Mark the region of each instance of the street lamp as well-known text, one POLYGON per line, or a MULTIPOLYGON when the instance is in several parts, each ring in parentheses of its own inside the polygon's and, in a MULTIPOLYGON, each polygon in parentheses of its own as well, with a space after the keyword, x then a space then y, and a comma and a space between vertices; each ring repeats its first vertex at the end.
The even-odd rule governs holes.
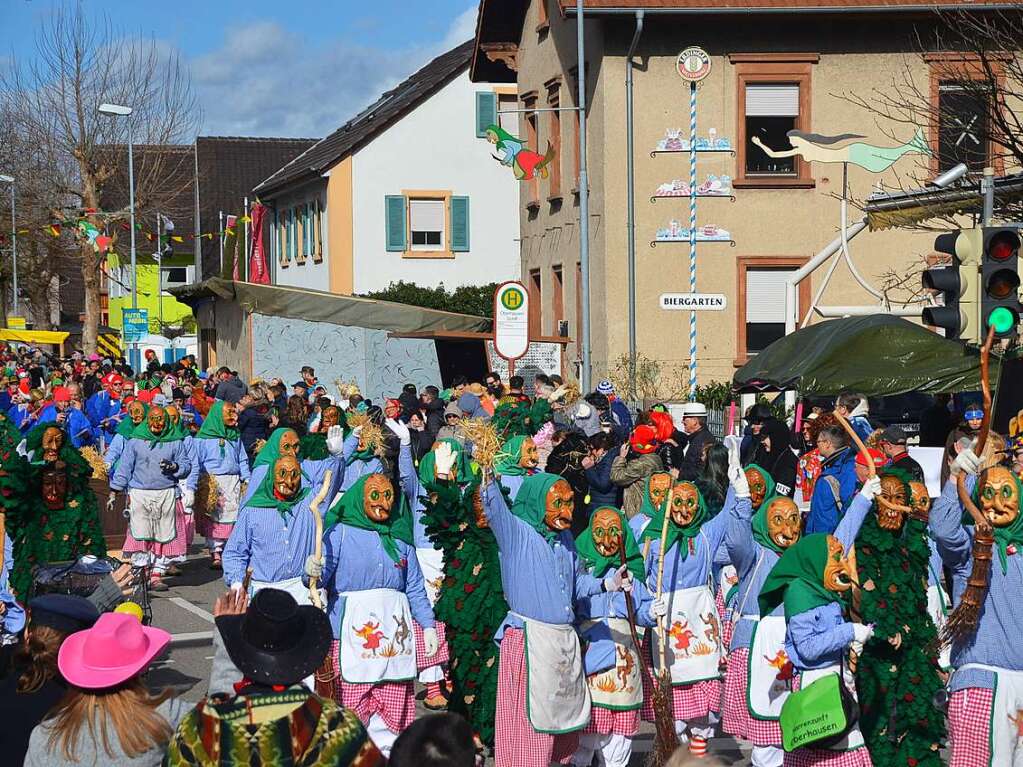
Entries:
POLYGON ((11 225, 12 247, 13 275, 13 310, 14 316, 18 316, 18 295, 17 272, 17 258, 16 241, 17 233, 16 228, 15 205, 15 180, 13 176, 9 175, 0 175, 0 182, 7 183, 10 185, 11 206, 11 225))
POLYGON ((132 295, 132 308, 137 310, 137 284, 136 261, 135 216, 133 159, 132 124, 130 117, 133 111, 131 107, 103 102, 98 108, 99 112, 106 115, 127 117, 128 151, 130 238, 130 251, 132 295))

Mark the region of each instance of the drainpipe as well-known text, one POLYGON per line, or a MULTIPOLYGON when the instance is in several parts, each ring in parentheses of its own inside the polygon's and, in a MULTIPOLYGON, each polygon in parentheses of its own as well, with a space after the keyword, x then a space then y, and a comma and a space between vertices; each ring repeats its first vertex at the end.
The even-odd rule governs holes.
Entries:
POLYGON ((580 258, 582 286, 582 310, 581 331, 582 349, 581 390, 585 393, 590 392, 591 366, 590 291, 589 276, 589 212, 586 140, 587 125, 585 47, 584 20, 584 0, 577 0, 576 7, 577 35, 577 72, 578 88, 577 107, 579 111, 579 145, 580 159, 579 192, 580 238, 580 258))
POLYGON ((636 266, 635 199, 634 138, 633 88, 633 56, 643 29, 645 12, 641 9, 635 13, 636 26, 626 58, 626 76, 627 206, 628 266, 628 329, 629 351, 629 398, 635 401, 637 394, 636 368, 637 362, 636 297, 636 266))

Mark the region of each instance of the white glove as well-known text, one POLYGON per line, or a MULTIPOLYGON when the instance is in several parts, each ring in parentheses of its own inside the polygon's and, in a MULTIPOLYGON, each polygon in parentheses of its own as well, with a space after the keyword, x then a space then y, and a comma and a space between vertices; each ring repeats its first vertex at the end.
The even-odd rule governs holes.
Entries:
POLYGON ((576 410, 576 417, 585 419, 590 417, 592 411, 589 405, 584 402, 580 402, 576 410))
POLYGON ((326 445, 329 453, 334 456, 342 454, 344 440, 343 435, 343 430, 341 426, 336 425, 329 427, 326 440, 326 445))
POLYGON ((869 624, 853 623, 854 641, 864 644, 874 635, 874 628, 873 624, 869 624))
POLYGON ((881 489, 881 482, 880 477, 876 476, 868 478, 859 492, 859 495, 865 498, 868 502, 872 502, 876 496, 880 495, 881 489))
POLYGON ((350 400, 343 398, 338 401, 338 405, 342 411, 348 411, 350 404, 350 400))
POLYGON ((107 506, 107 511, 111 512, 114 510, 116 502, 116 492, 112 490, 111 491, 108 497, 107 506))
POLYGON ((963 450, 959 453, 954 462, 952 471, 954 475, 962 471, 969 475, 975 475, 979 473, 983 460, 974 453, 972 447, 963 450))
POLYGON ((562 385, 549 395, 548 401, 552 403, 557 401, 563 397, 567 392, 567 385, 562 385))
POLYGON ((315 578, 318 579, 322 576, 323 568, 323 561, 322 557, 316 557, 315 554, 311 554, 306 557, 304 571, 307 576, 311 579, 315 578))
POLYGON ((425 628, 423 631, 423 636, 425 652, 426 656, 433 656, 438 652, 439 646, 438 636, 435 628, 425 628))
MULTIPOLYGON (((750 498, 751 493, 748 481, 744 471, 739 466, 734 477, 730 476, 730 483, 734 490, 736 498, 750 498)), ((731 467, 728 473, 732 473, 731 467)))
POLYGON ((455 453, 450 444, 443 442, 435 449, 435 464, 437 475, 441 478, 450 477, 455 463, 456 457, 455 453))
POLYGON ((632 587, 631 576, 629 575, 627 565, 623 565, 618 568, 614 574, 604 579, 603 583, 606 592, 616 592, 618 591, 631 592, 632 587))
POLYGON ((656 618, 661 618, 667 615, 668 611, 668 600, 667 596, 662 594, 661 596, 654 599, 650 606, 650 613, 656 618))
POLYGON ((385 419, 385 424, 390 431, 399 437, 400 443, 403 446, 411 445, 410 430, 407 425, 391 418, 385 419))

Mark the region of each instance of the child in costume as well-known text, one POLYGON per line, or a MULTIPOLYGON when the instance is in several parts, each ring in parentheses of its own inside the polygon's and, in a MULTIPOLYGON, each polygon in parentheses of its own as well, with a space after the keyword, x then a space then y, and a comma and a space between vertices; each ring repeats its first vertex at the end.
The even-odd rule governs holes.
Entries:
POLYGON ((577 554, 586 572, 599 579, 619 568, 623 549, 634 584, 630 594, 621 592, 597 594, 577 601, 576 612, 580 635, 585 645, 584 664, 592 705, 590 722, 582 732, 579 747, 571 762, 580 767, 590 767, 595 752, 601 752, 601 764, 607 767, 628 767, 632 751, 632 739, 638 731, 643 700, 643 689, 638 648, 632 636, 626 600, 631 599, 637 627, 651 627, 657 622, 655 612, 665 613, 667 600, 663 598, 653 612, 652 598, 644 583, 643 557, 621 511, 608 505, 594 509, 587 529, 575 539, 577 554))

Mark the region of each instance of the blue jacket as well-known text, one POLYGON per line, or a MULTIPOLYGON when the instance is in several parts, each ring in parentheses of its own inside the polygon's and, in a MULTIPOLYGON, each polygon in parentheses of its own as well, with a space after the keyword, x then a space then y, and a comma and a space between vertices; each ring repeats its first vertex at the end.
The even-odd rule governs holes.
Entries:
POLYGON ((622 400, 615 398, 610 402, 610 408, 613 416, 618 424, 625 428, 627 432, 631 432, 633 428, 633 420, 628 407, 622 400))
MULTIPOLYGON (((64 430, 70 435, 71 443, 75 448, 80 448, 94 442, 92 425, 82 411, 74 407, 66 409, 66 419, 63 425, 64 430)), ((52 422, 57 423, 57 412, 56 405, 52 404, 41 410, 36 424, 52 422)))
POLYGON ((821 475, 815 484, 810 506, 810 511, 806 521, 804 534, 817 533, 833 533, 844 512, 849 506, 856 491, 857 479, 855 473, 855 451, 850 448, 845 448, 825 460, 821 475), (839 485, 839 494, 842 504, 842 512, 838 509, 831 482, 825 479, 830 476, 837 478, 839 485))
POLYGON ((619 488, 611 481, 611 468, 613 460, 619 453, 615 450, 609 450, 598 463, 591 468, 584 471, 588 482, 590 499, 588 511, 592 511, 600 506, 608 505, 620 509, 620 504, 618 500, 619 488))

